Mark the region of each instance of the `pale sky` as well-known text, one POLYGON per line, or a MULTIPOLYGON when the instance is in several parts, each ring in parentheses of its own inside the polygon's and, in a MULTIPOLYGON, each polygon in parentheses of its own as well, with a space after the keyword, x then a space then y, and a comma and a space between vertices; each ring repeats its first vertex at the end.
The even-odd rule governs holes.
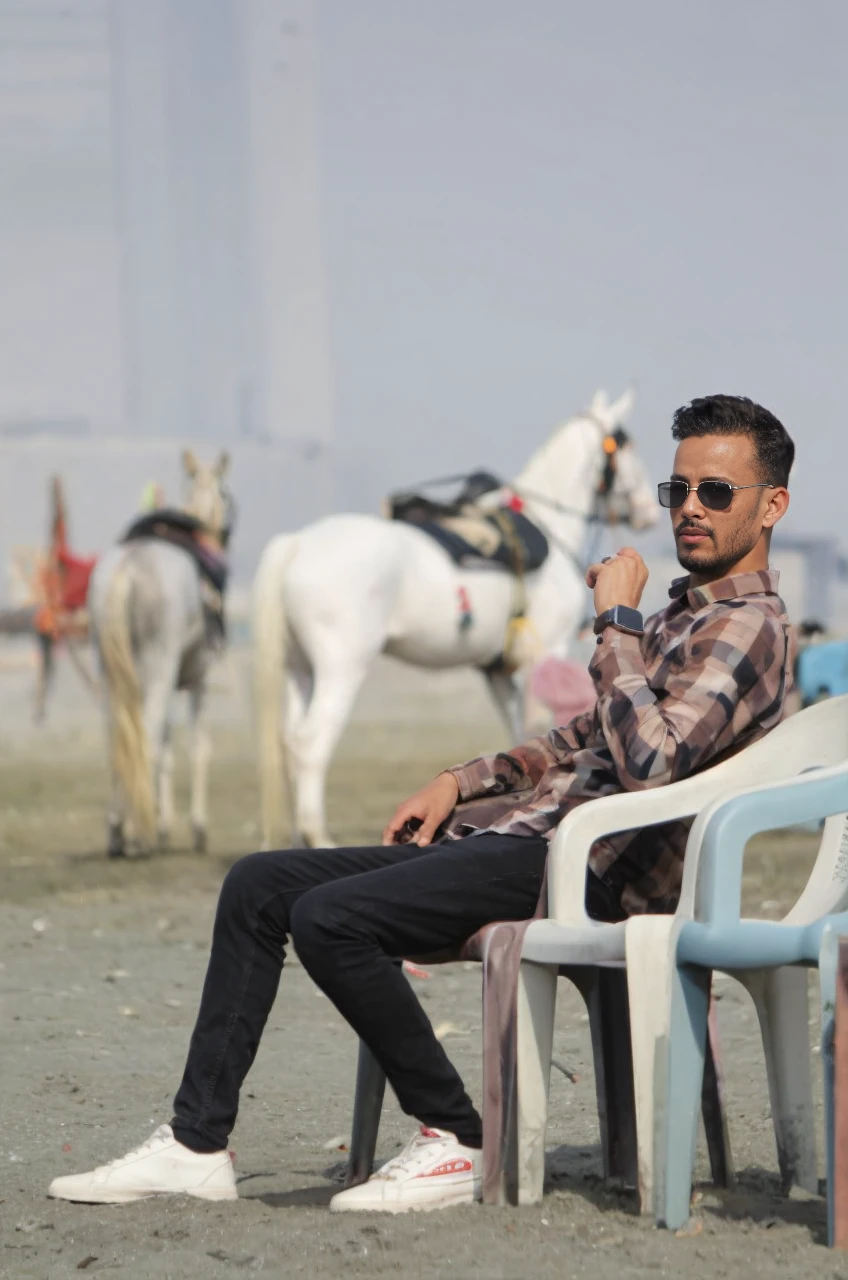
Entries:
POLYGON ((348 465, 339 497, 373 504, 385 487, 476 464, 513 472, 536 442, 602 384, 615 393, 635 378, 641 393, 631 427, 658 477, 670 469, 670 414, 685 399, 718 391, 751 395, 776 412, 798 443, 790 531, 841 533, 841 476, 848 468, 848 433, 843 425, 848 296, 848 181, 846 169, 848 6, 840 0, 609 0, 592 4, 554 0, 323 0, 320 27, 321 136, 339 448, 348 465))
MULTIPOLYGON (((779 415, 799 445, 788 531, 842 535, 842 475, 848 468, 843 389, 848 305, 848 179, 846 175, 848 4, 843 0, 317 0, 317 106, 323 243, 328 289, 338 508, 375 509, 386 489, 473 466, 514 474, 534 446, 603 384, 615 395, 633 378, 640 392, 632 430, 657 479, 669 474, 671 412, 691 397, 719 391, 752 395, 779 415)), ((78 83, 47 131, 53 188, 43 189, 22 115, 49 108, 53 68, 41 46, 17 30, 37 12, 0 0, 0 109, 0 399, 4 412, 61 417, 73 383, 98 422, 120 417, 118 262, 102 256, 110 221, 108 76, 103 67, 107 0, 76 0, 79 64, 61 56, 62 73, 78 83)), ((156 0, 156 13, 178 5, 182 86, 199 139, 196 153, 232 187, 222 119, 232 116, 234 31, 263 12, 293 41, 312 0, 156 0)), ((186 350, 216 319, 186 319, 186 350)), ((184 425, 194 438, 211 429, 208 413, 184 425)), ((274 74, 295 74, 289 55, 274 62, 274 74)), ((196 209, 183 228, 191 245, 196 209)))

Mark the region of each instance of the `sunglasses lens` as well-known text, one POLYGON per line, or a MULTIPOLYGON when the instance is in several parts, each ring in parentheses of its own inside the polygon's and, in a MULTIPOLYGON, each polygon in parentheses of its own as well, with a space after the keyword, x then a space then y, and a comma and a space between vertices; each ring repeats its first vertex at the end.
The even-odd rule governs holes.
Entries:
POLYGON ((676 508, 683 505, 688 495, 688 487, 685 482, 677 481, 659 483, 658 488, 658 499, 661 506, 665 508, 676 508))
POLYGON ((731 503, 733 495, 732 487, 728 482, 714 481, 704 481, 698 487, 698 495, 704 507, 710 510, 721 511, 727 510, 731 503))

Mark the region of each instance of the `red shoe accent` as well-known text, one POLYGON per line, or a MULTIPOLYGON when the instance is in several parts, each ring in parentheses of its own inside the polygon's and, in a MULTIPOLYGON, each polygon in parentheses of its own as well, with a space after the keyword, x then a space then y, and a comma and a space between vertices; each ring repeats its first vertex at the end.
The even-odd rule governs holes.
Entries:
POLYGON ((455 1158, 440 1165, 426 1173, 422 1173, 416 1176, 416 1180, 422 1178, 428 1178, 464 1172, 473 1172, 473 1162, 466 1158, 455 1158))

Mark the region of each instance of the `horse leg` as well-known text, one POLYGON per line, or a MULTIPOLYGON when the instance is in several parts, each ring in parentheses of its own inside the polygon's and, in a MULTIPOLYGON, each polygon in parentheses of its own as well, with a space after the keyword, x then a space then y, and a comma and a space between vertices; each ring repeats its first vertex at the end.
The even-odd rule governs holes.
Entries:
POLYGON ((514 743, 520 742, 524 736, 524 710, 523 681, 519 673, 510 673, 502 669, 494 668, 484 672, 491 694, 514 743))
POLYGON ((144 690, 144 723, 150 754, 150 765, 156 788, 157 836, 159 847, 166 847, 169 841, 171 825, 173 818, 172 771, 170 740, 170 705, 172 693, 176 686, 179 669, 179 656, 164 655, 158 650, 159 661, 145 663, 148 678, 141 683, 144 690))
POLYGON ((288 740, 286 753, 292 769, 295 794, 294 828, 307 847, 322 848, 335 847, 327 828, 325 806, 326 775, 331 758, 367 671, 367 661, 353 666, 343 666, 339 663, 327 664, 316 669, 314 676, 313 694, 301 723, 288 740))
POLYGON ((157 841, 160 848, 169 847, 175 812, 173 784, 174 762, 174 754, 172 742, 172 726, 167 719, 163 729, 163 735, 159 760, 159 769, 157 781, 158 810, 157 841))
POLYGON ((190 818, 192 833, 192 847, 195 852, 207 852, 208 817, 207 803, 208 787, 208 771, 211 754, 211 743, 203 719, 206 690, 203 683, 191 687, 189 691, 191 732, 191 781, 190 818))
POLYGON ((126 857, 125 823, 126 819, 126 796, 115 765, 115 752, 113 744, 112 716, 108 716, 108 743, 110 767, 110 788, 107 818, 107 857, 126 857))
POLYGON ((305 842, 296 820, 297 806, 297 789, 296 766, 291 757, 291 744, 295 742, 304 725, 314 689, 314 679, 311 667, 300 649, 293 646, 286 652, 286 664, 283 676, 282 740, 284 747, 282 760, 283 772, 283 782, 292 828, 291 842, 302 846, 305 842))

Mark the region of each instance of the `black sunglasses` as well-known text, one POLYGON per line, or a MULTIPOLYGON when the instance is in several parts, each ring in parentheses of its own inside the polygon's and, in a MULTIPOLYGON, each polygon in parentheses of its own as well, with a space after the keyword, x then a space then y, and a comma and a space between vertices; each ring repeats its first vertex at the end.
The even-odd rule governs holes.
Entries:
POLYGON ((743 486, 733 485, 726 481, 714 480, 704 480, 696 486, 690 486, 684 479, 658 483, 658 497, 661 507, 674 509, 682 506, 686 501, 690 492, 695 491, 702 506, 708 510, 721 511, 729 509, 735 491, 747 489, 776 486, 766 483, 743 486))

